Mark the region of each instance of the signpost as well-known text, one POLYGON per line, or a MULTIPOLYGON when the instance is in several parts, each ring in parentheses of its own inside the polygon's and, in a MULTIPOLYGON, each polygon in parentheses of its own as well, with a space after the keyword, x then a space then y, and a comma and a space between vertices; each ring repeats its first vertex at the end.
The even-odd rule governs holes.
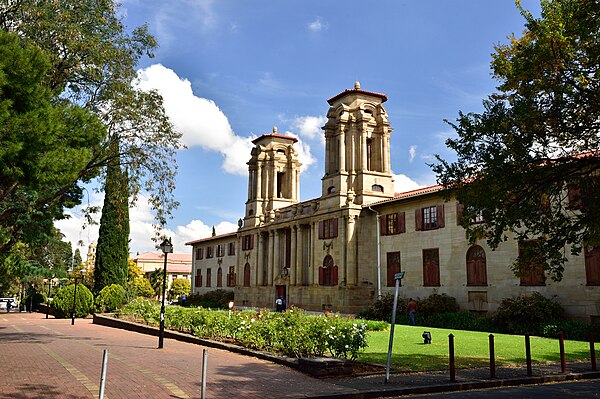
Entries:
POLYGON ((401 272, 394 274, 395 286, 393 306, 391 322, 390 337, 389 341, 387 363, 386 370, 385 383, 389 383, 390 371, 392 352, 394 332, 396 312, 397 310, 398 295, 400 282, 404 276, 405 272, 401 272))

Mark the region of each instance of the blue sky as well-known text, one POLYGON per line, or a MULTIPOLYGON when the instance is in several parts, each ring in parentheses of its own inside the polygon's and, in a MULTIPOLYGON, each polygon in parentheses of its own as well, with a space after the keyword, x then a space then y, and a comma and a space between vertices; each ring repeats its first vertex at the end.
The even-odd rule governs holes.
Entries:
MULTIPOLYGON (((324 149, 321 130, 328 107, 326 100, 360 81, 362 89, 387 94, 386 108, 394 131, 391 140, 392 165, 398 191, 435 184, 435 177, 428 166, 435 154, 453 158, 443 143, 453 132, 443 119, 455 120, 459 112, 481 112, 481 100, 494 91, 498 83, 491 78, 489 65, 494 44, 505 43, 509 34, 521 35, 525 23, 511 0, 453 0, 419 1, 383 0, 378 2, 317 0, 169 0, 125 0, 119 12, 130 29, 146 22, 160 44, 154 59, 144 59, 140 65, 140 87, 157 89, 163 94, 167 111, 189 148, 178 153, 179 172, 175 194, 181 205, 167 226, 177 252, 190 252, 184 242, 209 236, 213 225, 219 234, 234 231, 238 220, 243 215, 247 192, 246 163, 249 158, 250 140, 277 127, 279 132, 298 136, 303 167, 300 185, 302 201, 320 196, 324 149)), ((132 212, 131 254, 153 250, 150 210, 143 198, 132 212)), ((80 209, 72 209, 71 219, 56 223, 75 247, 80 239, 85 254, 88 242, 97 240, 97 227, 82 229, 80 209)), ((522 0, 523 7, 539 14, 539 2, 522 0)), ((101 203, 101 196, 90 192, 89 203, 101 203)))

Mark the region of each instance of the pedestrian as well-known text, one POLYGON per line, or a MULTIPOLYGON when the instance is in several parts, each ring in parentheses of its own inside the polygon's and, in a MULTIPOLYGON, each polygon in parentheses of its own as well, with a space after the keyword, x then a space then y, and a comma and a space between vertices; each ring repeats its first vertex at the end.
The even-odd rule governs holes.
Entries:
POLYGON ((409 298, 409 300, 407 306, 407 310, 409 314, 409 322, 411 326, 415 326, 415 314, 417 309, 417 305, 416 301, 412 298, 409 298))
POLYGON ((12 299, 11 299, 7 300, 6 310, 8 314, 9 311, 10 312, 12 305, 12 299))
POLYGON ((282 312, 283 310, 283 300, 281 296, 280 294, 275 301, 276 305, 276 311, 278 312, 282 312))

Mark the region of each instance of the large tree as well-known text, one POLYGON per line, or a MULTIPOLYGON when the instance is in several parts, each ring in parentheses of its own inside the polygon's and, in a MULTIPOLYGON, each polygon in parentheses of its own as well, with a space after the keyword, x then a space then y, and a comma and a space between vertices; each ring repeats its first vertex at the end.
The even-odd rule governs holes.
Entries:
MULTIPOLYGON (((48 67, 43 77, 43 86, 51 93, 53 104, 69 108, 64 127, 59 126, 51 143, 55 145, 55 153, 45 151, 48 144, 44 128, 33 129, 54 119, 43 116, 32 118, 33 126, 12 117, 2 130, 2 143, 10 143, 10 162, 2 160, 4 169, 0 184, 0 252, 6 252, 19 241, 32 242, 47 235, 54 220, 64 217, 64 209, 79 204, 82 198, 82 184, 99 175, 102 183, 106 174, 106 167, 115 157, 128 171, 130 200, 134 203, 140 190, 147 190, 155 213, 157 226, 162 226, 177 204, 172 195, 177 168, 174 158, 176 149, 180 148, 180 134, 176 132, 165 113, 161 96, 155 92, 143 92, 135 87, 136 67, 141 57, 150 56, 157 43, 144 26, 129 31, 117 16, 117 4, 111 0, 52 1, 39 0, 20 0, 0 3, 0 27, 5 31, 17 33, 22 41, 38 48, 46 58, 48 67), (118 152, 110 151, 118 142, 118 152), (40 168, 45 174, 37 173, 40 168)), ((9 55, 2 55, 0 62, 9 65, 8 70, 20 70, 9 55)))
POLYGON ((541 17, 537 19, 515 2, 525 20, 526 29, 521 37, 510 36, 508 43, 496 46, 491 65, 494 77, 500 81, 498 92, 489 96, 483 103, 483 113, 460 113, 456 123, 450 123, 459 137, 447 140, 446 145, 457 153, 456 161, 447 161, 438 156, 438 163, 433 166, 439 180, 464 206, 462 221, 471 240, 485 239, 493 249, 511 236, 520 241, 530 241, 537 250, 523 252, 512 266, 517 275, 540 261, 539 253, 543 254, 543 266, 553 280, 562 279, 567 252, 580 255, 583 245, 600 245, 600 203, 599 199, 600 147, 600 3, 596 0, 542 0, 541 17))

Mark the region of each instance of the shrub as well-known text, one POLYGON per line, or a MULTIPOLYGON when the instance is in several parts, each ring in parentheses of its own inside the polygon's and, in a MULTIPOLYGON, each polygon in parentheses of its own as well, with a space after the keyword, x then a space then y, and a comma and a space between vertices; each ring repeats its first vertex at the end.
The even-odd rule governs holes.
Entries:
MULTIPOLYGON (((388 293, 378 299, 367 309, 356 314, 357 319, 358 318, 369 320, 381 320, 391 322, 391 317, 393 308, 394 294, 388 293)), ((406 301, 402 298, 398 298, 398 301, 396 315, 396 323, 399 324, 403 319, 403 315, 406 311, 406 301)), ((409 319, 406 315, 406 321, 409 319)))
POLYGON ((223 309, 228 309, 228 303, 234 299, 234 294, 232 291, 228 291, 219 289, 200 295, 198 294, 189 296, 187 300, 186 305, 195 307, 200 306, 204 308, 223 309))
POLYGON ((33 290, 29 290, 28 295, 23 299, 26 310, 39 310, 39 305, 46 302, 46 298, 45 294, 33 290))
MULTIPOLYGON (((75 285, 72 284, 60 289, 54 297, 51 306, 56 317, 61 318, 70 317, 73 309, 73 304, 75 285)), ((77 284, 77 294, 75 312, 75 317, 86 317, 92 308, 94 300, 93 294, 91 292, 84 284, 77 284)))
POLYGON ((416 301, 418 305, 417 309, 417 313, 426 318, 436 313, 448 313, 457 312, 459 308, 455 298, 448 295, 444 293, 440 294, 434 292, 434 293, 424 299, 416 301))
POLYGON ((535 292, 530 295, 524 295, 516 297, 503 299, 493 318, 494 323, 509 332, 526 333, 541 334, 540 326, 546 322, 551 322, 562 318, 564 311, 555 298, 549 299, 537 292, 535 292))
POLYGON ((178 278, 172 281, 170 292, 170 296, 174 299, 179 297, 184 294, 188 296, 191 290, 191 285, 190 281, 184 278, 178 278))
POLYGON ((145 278, 141 277, 137 277, 132 281, 128 283, 128 295, 132 298, 141 297, 146 298, 150 298, 154 297, 155 293, 154 289, 153 289, 149 280, 145 278))
POLYGON ((124 306, 127 302, 126 297, 126 291, 121 285, 117 284, 113 284, 103 288, 95 299, 95 305, 96 311, 103 313, 108 312, 114 312, 118 310, 124 306))

